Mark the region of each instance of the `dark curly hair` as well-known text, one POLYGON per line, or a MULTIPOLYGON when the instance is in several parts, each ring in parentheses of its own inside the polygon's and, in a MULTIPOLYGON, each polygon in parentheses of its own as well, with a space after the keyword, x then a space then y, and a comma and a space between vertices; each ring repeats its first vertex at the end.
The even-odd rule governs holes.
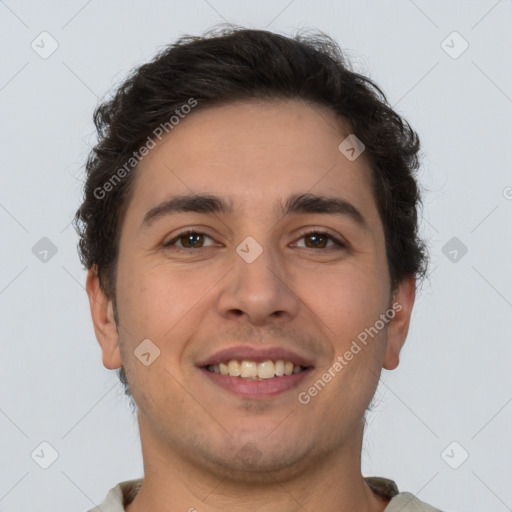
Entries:
POLYGON ((179 114, 192 99, 196 102, 195 111, 237 101, 294 99, 329 107, 338 117, 365 145, 364 155, 372 169, 374 195, 384 228, 388 263, 392 292, 405 277, 415 276, 418 283, 426 274, 427 254, 425 246, 418 234, 418 210, 422 200, 415 177, 419 164, 419 138, 406 121, 392 109, 380 88, 369 79, 353 71, 335 40, 320 32, 285 37, 268 31, 249 29, 230 25, 215 28, 201 36, 184 36, 158 53, 151 61, 135 69, 119 87, 112 98, 98 106, 93 116, 99 140, 87 158, 84 199, 75 216, 74 223, 80 237, 78 246, 81 261, 87 269, 96 268, 102 289, 115 302, 116 263, 118 258, 120 230, 133 186, 139 155, 161 125, 170 126, 169 120, 174 113, 179 114))

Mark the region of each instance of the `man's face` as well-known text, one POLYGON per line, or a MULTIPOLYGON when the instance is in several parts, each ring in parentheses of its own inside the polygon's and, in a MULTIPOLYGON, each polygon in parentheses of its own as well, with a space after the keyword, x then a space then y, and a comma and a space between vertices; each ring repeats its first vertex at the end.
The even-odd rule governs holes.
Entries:
POLYGON ((396 297, 391 297, 383 228, 372 192, 370 170, 362 156, 351 162, 337 147, 345 138, 332 111, 296 101, 276 103, 234 104, 191 113, 141 162, 121 233, 117 278, 117 305, 120 324, 118 337, 114 330, 98 334, 107 368, 124 366, 138 410, 143 446, 205 466, 265 471, 304 467, 318 458, 350 450, 359 456, 362 419, 375 390, 382 367, 395 368, 406 334, 412 299, 411 286, 401 286, 396 297), (172 211, 168 208, 152 209, 184 194, 216 196, 232 210, 172 211), (335 371, 333 367, 363 331, 372 328, 395 300, 402 303, 402 312, 358 346, 362 349, 335 371), (284 213, 288 201, 305 194, 349 203, 330 213, 310 199, 284 213), (245 360, 247 372, 260 371, 262 380, 222 374, 218 371, 237 373, 237 363, 245 360), (297 373, 266 378, 294 362, 297 373), (317 392, 307 392, 323 376, 324 386, 317 384, 317 392))

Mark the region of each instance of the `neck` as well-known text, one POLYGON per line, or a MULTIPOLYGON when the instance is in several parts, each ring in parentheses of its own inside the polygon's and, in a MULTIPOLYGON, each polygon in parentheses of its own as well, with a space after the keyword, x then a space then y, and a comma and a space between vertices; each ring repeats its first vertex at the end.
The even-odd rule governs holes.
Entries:
POLYGON ((150 510, 158 510, 162 512, 191 511, 202 512, 261 510, 268 512, 289 512, 299 510, 322 510, 326 512, 349 512, 355 510, 359 512, 383 512, 389 501, 374 494, 365 482, 360 470, 360 460, 363 432, 363 423, 336 452, 316 458, 312 457, 292 467, 273 472, 261 471, 244 475, 217 468, 213 471, 206 465, 192 463, 174 450, 167 449, 155 440, 139 417, 144 458, 144 482, 134 501, 126 507, 126 512, 140 512, 150 510))

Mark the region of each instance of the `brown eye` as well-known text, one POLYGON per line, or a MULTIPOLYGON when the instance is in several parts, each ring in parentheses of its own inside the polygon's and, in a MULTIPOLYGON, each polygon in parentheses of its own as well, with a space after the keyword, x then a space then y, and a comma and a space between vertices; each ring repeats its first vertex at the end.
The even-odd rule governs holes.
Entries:
POLYGON ((170 241, 165 243, 163 247, 170 247, 175 246, 179 249, 200 249, 208 246, 204 245, 206 239, 210 239, 212 238, 205 234, 197 231, 190 230, 179 234, 170 241))
MULTIPOLYGON (((328 237, 322 234, 318 234, 314 233, 306 236, 304 238, 311 241, 311 243, 310 247, 317 248, 325 248, 328 242, 328 237)), ((306 245, 308 245, 307 242, 306 245)))
POLYGON ((301 236, 300 240, 306 240, 305 245, 306 248, 319 249, 341 249, 346 248, 346 244, 329 233, 325 232, 317 231, 312 231, 305 233, 301 236), (331 242, 331 247, 328 246, 329 242, 331 242))

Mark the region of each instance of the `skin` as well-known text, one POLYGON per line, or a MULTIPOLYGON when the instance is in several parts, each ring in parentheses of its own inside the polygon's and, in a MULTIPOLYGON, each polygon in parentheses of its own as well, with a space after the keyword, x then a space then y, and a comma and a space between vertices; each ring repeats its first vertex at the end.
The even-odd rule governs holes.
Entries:
POLYGON ((375 392, 381 369, 395 369, 407 334, 414 297, 414 278, 404 279, 392 296, 382 224, 370 186, 371 172, 363 155, 351 163, 337 148, 348 133, 329 109, 294 100, 278 102, 237 103, 191 113, 142 160, 121 232, 116 288, 119 329, 114 320, 112 300, 103 293, 93 268, 88 272, 87 287, 95 330, 107 369, 125 368, 138 411, 145 472, 144 485, 127 511, 232 511, 260 510, 284 512, 306 510, 381 512, 389 502, 373 494, 361 476, 361 452, 365 411, 375 392), (216 350, 246 343, 252 346, 280 345, 313 359, 314 367, 301 387, 264 400, 244 399, 212 383, 195 365, 216 350), (173 194, 211 193, 232 200, 233 214, 185 212, 162 218, 145 229, 140 226, 146 212, 173 194), (363 215, 369 229, 364 229, 348 216, 308 213, 281 217, 274 205, 294 193, 312 193, 342 198, 353 204, 363 215), (307 390, 347 350, 359 333, 372 326, 395 301, 402 309, 306 406, 297 401, 298 392, 307 390), (162 246, 188 226, 208 236, 186 254, 162 246), (161 354, 149 367, 142 364, 132 353, 142 340, 150 338, 161 354), (336 249, 332 241, 318 249, 302 231, 322 230, 346 241, 348 247, 336 249), (238 255, 235 248, 250 235, 264 250, 250 265, 238 255))

